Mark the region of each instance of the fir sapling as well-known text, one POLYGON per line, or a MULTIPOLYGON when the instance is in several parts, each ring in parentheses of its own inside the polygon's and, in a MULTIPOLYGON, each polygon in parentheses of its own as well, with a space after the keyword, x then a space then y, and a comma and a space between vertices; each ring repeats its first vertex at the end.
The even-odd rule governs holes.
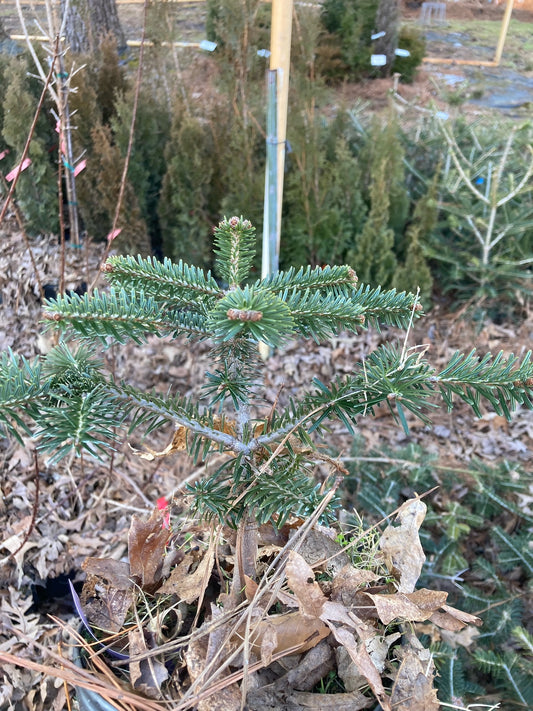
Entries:
POLYGON ((482 397, 497 411, 509 418, 516 404, 532 407, 533 366, 529 353, 520 361, 514 355, 478 358, 475 353, 456 354, 440 374, 418 351, 387 344, 375 350, 349 375, 327 384, 315 378, 306 390, 290 400, 284 411, 269 410, 262 396, 262 362, 258 356, 258 344, 264 342, 275 349, 294 336, 322 342, 340 331, 356 332, 383 323, 406 329, 423 309, 412 294, 359 285, 355 271, 350 266, 331 266, 283 271, 255 281, 249 279, 255 252, 254 229, 248 220, 232 216, 215 229, 216 276, 181 262, 126 256, 111 256, 102 268, 111 288, 83 295, 67 294, 46 302, 45 317, 50 327, 82 340, 83 346, 71 352, 64 343, 51 351, 42 364, 24 361, 13 354, 2 357, 1 419, 12 434, 33 431, 29 418, 36 423, 39 447, 57 459, 68 453, 100 455, 109 445, 140 426, 149 432, 171 422, 192 457, 205 460, 214 451, 227 453, 226 462, 194 487, 194 509, 203 518, 213 518, 238 527, 250 521, 280 525, 293 513, 305 517, 315 508, 321 494, 308 472, 308 464, 316 455, 316 438, 332 421, 339 420, 352 432, 359 417, 372 416, 376 406, 385 402, 404 426, 406 410, 428 423, 427 409, 435 407, 437 395, 451 408, 455 397, 466 401, 478 415, 482 397), (142 344, 149 334, 174 338, 184 334, 192 341, 210 340, 213 366, 207 374, 200 402, 170 392, 166 395, 143 391, 125 382, 116 382, 88 352, 130 339, 142 344))

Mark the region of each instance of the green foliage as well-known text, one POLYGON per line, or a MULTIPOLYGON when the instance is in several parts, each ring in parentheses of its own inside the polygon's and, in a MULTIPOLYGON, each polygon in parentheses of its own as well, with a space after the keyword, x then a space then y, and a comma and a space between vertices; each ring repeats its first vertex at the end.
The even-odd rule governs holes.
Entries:
POLYGON ((395 56, 392 68, 392 74, 397 72, 401 74, 401 81, 407 83, 412 83, 415 78, 417 70, 420 66, 426 53, 426 41, 424 36, 420 30, 414 27, 402 26, 399 33, 398 42, 398 47, 409 52, 409 56, 405 57, 399 56, 395 56))
MULTIPOLYGON (((124 168, 124 161, 109 126, 99 125, 92 131, 93 157, 81 175, 80 198, 84 195, 83 187, 89 194, 89 201, 83 214, 89 232, 100 239, 105 239, 112 227, 124 168)), ((127 178, 119 216, 118 227, 122 232, 115 242, 116 246, 122 251, 139 251, 145 254, 150 252, 150 244, 146 224, 141 214, 138 199, 130 182, 127 178)))
MULTIPOLYGON (((54 144, 57 140, 47 116, 47 109, 51 106, 46 102, 38 120, 29 149, 30 166, 19 175, 15 196, 24 218, 27 230, 33 234, 58 231, 58 216, 57 180, 54 162, 57 158, 57 151, 54 144)), ((42 88, 34 77, 28 78, 29 60, 25 54, 11 59, 5 68, 3 76, 3 113, 2 136, 10 150, 9 161, 12 167, 18 165, 28 136, 29 128, 32 124, 42 88)))
POLYGON ((164 253, 173 258, 184 258, 205 267, 210 267, 211 246, 209 233, 210 216, 214 208, 212 201, 212 187, 214 168, 211 158, 214 152, 214 144, 209 124, 199 118, 184 114, 183 107, 175 111, 169 140, 165 150, 166 165, 158 210, 161 224, 164 253))
POLYGON ((371 69, 370 59, 372 52, 372 45, 371 36, 375 29, 375 24, 377 7, 374 0, 361 0, 355 3, 350 0, 325 0, 322 6, 322 21, 327 32, 335 37, 340 46, 342 59, 348 70, 350 78, 358 78, 369 75, 371 69))
POLYGON ((370 202, 370 210, 362 231, 356 238, 356 246, 348 252, 347 259, 357 268, 362 280, 373 285, 381 284, 387 286, 392 284, 397 262, 394 253, 394 232, 389 226, 390 197, 387 188, 388 162, 384 157, 379 156, 374 162, 371 169, 370 202))
POLYGON ((453 648, 443 643, 431 645, 439 673, 437 678, 440 701, 466 705, 481 695, 497 692, 506 702, 506 709, 528 708, 533 704, 532 638, 525 628, 527 612, 521 590, 526 590, 533 580, 533 559, 530 548, 530 530, 533 520, 526 507, 520 505, 533 483, 530 471, 508 461, 492 467, 474 461, 468 471, 439 466, 434 456, 413 445, 396 452, 362 452, 359 444, 356 449, 348 486, 360 514, 379 519, 415 491, 419 492, 439 486, 439 494, 426 500, 428 508, 422 541, 427 557, 420 584, 441 588, 443 579, 452 583, 449 601, 482 617, 483 623, 471 646, 453 648))
POLYGON ((281 250, 282 263, 321 265, 330 261, 342 261, 366 213, 366 207, 363 200, 361 167, 345 138, 341 120, 328 124, 316 117, 312 123, 293 124, 290 134, 292 153, 289 157, 290 170, 288 174, 285 198, 285 228, 290 238, 282 241, 281 250))
MULTIPOLYGON (((259 408, 261 371, 256 349, 260 342, 275 346, 294 336, 322 341, 342 330, 358 333, 365 325, 384 323, 406 328, 421 310, 413 295, 358 285, 355 272, 348 266, 292 269, 249 283, 254 262, 255 234, 249 220, 233 217, 221 223, 215 233, 216 268, 222 284, 198 267, 150 258, 112 256, 102 268, 111 283, 110 290, 83 295, 61 295, 45 304, 45 317, 49 326, 83 340, 84 346, 72 352, 62 343, 45 358, 42 369, 8 354, 3 357, 4 383, 0 392, 0 407, 7 430, 13 434, 30 432, 32 419, 40 447, 58 459, 68 454, 102 456, 123 433, 141 428, 150 433, 168 423, 185 430, 186 449, 194 459, 208 459, 211 451, 227 452, 225 464, 199 484, 194 506, 200 515, 237 523, 252 512, 257 521, 284 521, 291 513, 308 514, 318 502, 316 486, 308 474, 309 457, 316 446, 314 441, 332 421, 339 421, 352 431, 359 417, 373 415, 375 406, 386 402, 404 428, 406 410, 428 423, 427 409, 435 407, 434 396, 439 394, 449 408, 457 396, 479 412, 481 397, 506 416, 516 404, 532 407, 533 367, 528 353, 523 359, 456 354, 439 374, 418 352, 383 346, 368 355, 363 364, 356 364, 352 373, 327 385, 317 379, 291 399, 282 412, 273 411, 266 417, 259 408), (99 341, 105 346, 130 340, 141 343, 150 335, 175 338, 183 334, 196 341, 211 338, 213 371, 207 374, 202 402, 197 402, 171 394, 147 393, 126 383, 117 383, 90 354, 99 341)), ((509 550, 503 533, 495 532, 509 550)), ((456 540, 464 529, 456 525, 456 540)))
MULTIPOLYGON (((162 146, 168 146, 170 133, 170 118, 168 112, 162 109, 159 92, 144 84, 140 94, 135 123, 134 139, 128 172, 128 180, 135 194, 143 220, 146 224, 152 245, 160 246, 162 239, 158 208, 166 200, 162 192, 162 183, 168 167, 168 148, 162 151, 162 146)), ((133 113, 133 89, 123 95, 117 95, 114 107, 115 114, 110 121, 115 141, 123 158, 126 156, 133 113)))
POLYGON ((517 293, 527 294, 531 292, 533 193, 531 186, 533 159, 530 147, 532 130, 530 125, 515 126, 480 125, 437 121, 437 140, 444 141, 445 159, 442 180, 441 205, 447 217, 435 232, 426 252, 437 264, 444 288, 461 299, 474 298, 477 302, 514 301, 517 293))

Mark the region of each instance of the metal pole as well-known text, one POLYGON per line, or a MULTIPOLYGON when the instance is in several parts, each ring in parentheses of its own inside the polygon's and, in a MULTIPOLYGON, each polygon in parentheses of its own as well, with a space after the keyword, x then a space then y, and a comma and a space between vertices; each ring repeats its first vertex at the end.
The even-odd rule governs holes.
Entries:
POLYGON ((265 186, 264 201, 263 232, 262 271, 262 278, 278 271, 279 265, 277 218, 277 152, 278 148, 277 127, 277 70, 269 70, 267 77, 267 125, 265 186))

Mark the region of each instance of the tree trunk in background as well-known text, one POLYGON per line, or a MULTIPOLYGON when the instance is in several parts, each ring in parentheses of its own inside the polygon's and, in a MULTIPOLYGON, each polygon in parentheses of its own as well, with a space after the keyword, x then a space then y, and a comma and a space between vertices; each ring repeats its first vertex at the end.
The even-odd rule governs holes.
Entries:
MULTIPOLYGON (((115 0, 71 0, 66 20, 65 31, 67 43, 73 53, 89 53, 98 48, 103 38, 110 35, 115 37, 119 49, 126 46, 125 37, 120 24, 115 0)), ((62 0, 62 10, 66 1, 62 0)))
POLYGON ((395 51, 398 47, 398 43, 400 23, 400 5, 399 0, 380 0, 376 16, 376 32, 385 32, 384 36, 376 40, 372 50, 376 54, 382 54, 386 55, 387 61, 382 71, 383 76, 390 75, 392 66, 395 58, 395 51))

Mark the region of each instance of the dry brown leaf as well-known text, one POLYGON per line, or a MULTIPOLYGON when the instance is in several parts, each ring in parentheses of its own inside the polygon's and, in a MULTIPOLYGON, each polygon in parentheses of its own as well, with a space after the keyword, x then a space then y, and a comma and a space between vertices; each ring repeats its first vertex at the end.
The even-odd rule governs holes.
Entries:
POLYGON ((399 576, 398 591, 405 593, 412 593, 420 576, 425 557, 418 534, 419 529, 425 517, 427 506, 417 497, 405 502, 399 510, 396 519, 400 526, 389 525, 382 535, 380 542, 380 547, 384 555, 385 562, 389 570, 399 576))
POLYGON ((161 698, 161 686, 168 678, 168 671, 165 665, 154 657, 151 657, 135 661, 135 657, 144 653, 148 650, 142 630, 136 628, 129 631, 128 637, 129 643, 129 650, 131 659, 129 663, 130 678, 133 688, 151 698, 161 698))
POLYGON ((337 628, 332 627, 332 631, 338 642, 344 646, 359 671, 365 678, 376 698, 381 705, 383 711, 391 711, 391 706, 382 683, 381 676, 368 652, 364 642, 357 644, 353 633, 349 630, 343 627, 337 628))
POLYGON ((251 602, 254 598, 259 586, 252 578, 245 574, 244 576, 245 588, 245 596, 248 602, 251 602))
MULTIPOLYGON (((188 429, 180 425, 174 432, 171 442, 162 451, 156 451, 145 445, 143 450, 138 449, 128 443, 128 445, 133 454, 144 460, 152 461, 157 458, 161 458, 186 450, 187 444, 188 429)), ((213 429, 232 435, 236 435, 235 422, 224 420, 220 417, 215 417, 213 421, 213 429)))
POLYGON ((447 605, 443 605, 440 611, 435 612, 429 619, 441 628, 454 632, 462 630, 466 625, 473 624, 480 627, 483 623, 480 618, 447 605))
POLYGON ((433 672, 432 665, 423 664, 416 652, 412 649, 406 649, 393 686, 390 703, 394 711, 438 711, 440 705, 437 696, 437 692, 433 687, 433 672), (431 676, 426 676, 427 672, 431 676))
POLYGON ((269 666, 272 660, 272 657, 278 645, 277 631, 275 626, 268 626, 262 631, 262 635, 260 647, 260 655, 262 663, 265 667, 269 666))
POLYGON ((321 615, 323 606, 327 599, 320 588, 319 584, 315 580, 315 576, 313 570, 299 553, 291 550, 289 553, 288 560, 285 571, 288 584, 294 593, 298 601, 300 610, 303 614, 312 617, 317 618, 321 615))
POLYGON ((350 563, 342 568, 334 577, 332 584, 331 595, 331 599, 337 601, 342 602, 347 605, 350 605, 354 594, 369 583, 375 582, 380 576, 371 571, 363 569, 356 568, 350 563))
MULTIPOLYGON (((268 654, 286 653, 289 649, 293 653, 299 653, 309 650, 330 634, 330 628, 320 620, 310 618, 298 611, 279 615, 270 615, 251 628, 251 649, 259 657, 262 652, 263 637, 268 636, 268 646, 274 638, 277 644, 273 649, 269 649, 268 654)), ((244 628, 241 628, 232 642, 244 640, 244 628)))
POLYGON ((116 560, 90 557, 83 562, 82 569, 86 572, 87 576, 81 595, 81 600, 85 614, 92 625, 111 632, 119 632, 122 628, 127 614, 133 601, 133 584, 130 578, 130 569, 128 563, 116 560))
POLYGON ((397 632, 383 637, 377 635, 373 637, 366 642, 366 647, 374 664, 380 673, 384 672, 386 658, 390 647, 396 641, 401 638, 401 633, 397 632))
POLYGON ((328 640, 322 640, 321 642, 299 658, 298 663, 276 682, 281 686, 300 691, 311 691, 317 683, 327 675, 335 666, 335 657, 334 652, 328 640))
POLYGON ((133 586, 130 576, 130 567, 128 563, 109 558, 104 558, 88 557, 82 564, 82 569, 89 575, 93 575, 104 579, 110 585, 121 590, 127 590, 133 586))
POLYGON ((138 449, 129 443, 127 443, 132 453, 142 459, 149 461, 153 461, 154 459, 168 456, 177 452, 184 451, 186 448, 186 443, 187 431, 185 427, 180 427, 175 430, 172 440, 163 450, 159 451, 154 450, 147 446, 142 449, 138 449))
POLYGON ((148 521, 141 521, 135 514, 132 519, 128 535, 128 548, 131 577, 139 583, 143 590, 153 593, 159 584, 161 577, 165 548, 171 533, 169 529, 163 527, 163 520, 160 512, 156 507, 148 521))
MULTIPOLYGON (((290 695, 287 700, 299 705, 295 708, 312 709, 319 711, 326 711, 330 709, 333 711, 358 711, 369 707, 375 705, 375 701, 371 698, 358 691, 354 691, 350 693, 332 694, 320 694, 294 691, 290 695)), ((291 706, 291 709, 295 707, 291 706)))
POLYGON ((445 592, 422 589, 409 594, 396 593, 388 595, 365 593, 375 604, 379 619, 386 625, 396 619, 414 622, 421 622, 429 619, 434 612, 443 606, 447 598, 447 593, 445 592))
POLYGON ((188 572, 195 559, 192 555, 186 555, 184 559, 172 572, 170 576, 165 582, 157 591, 160 594, 176 594, 182 602, 190 604, 199 598, 204 592, 214 564, 214 549, 211 545, 207 550, 195 569, 192 573, 188 572))
MULTIPOLYGON (((199 701, 195 707, 199 711, 239 711, 241 708, 241 694, 237 684, 220 689, 214 694, 206 699, 199 701)), ((190 678, 194 681, 201 675, 205 668, 208 649, 208 640, 206 635, 202 635, 197 637, 193 636, 190 641, 184 654, 190 678)))
POLYGON ((349 557, 339 542, 335 540, 334 532, 329 529, 324 527, 320 528, 314 528, 307 532, 305 537, 299 549, 299 553, 309 565, 313 566, 313 569, 330 572, 335 575, 343 568, 351 562, 349 557))
POLYGON ((441 631, 441 639, 452 648, 456 648, 460 646, 468 648, 473 644, 480 633, 476 627, 468 626, 459 632, 455 632, 443 629, 441 631))

